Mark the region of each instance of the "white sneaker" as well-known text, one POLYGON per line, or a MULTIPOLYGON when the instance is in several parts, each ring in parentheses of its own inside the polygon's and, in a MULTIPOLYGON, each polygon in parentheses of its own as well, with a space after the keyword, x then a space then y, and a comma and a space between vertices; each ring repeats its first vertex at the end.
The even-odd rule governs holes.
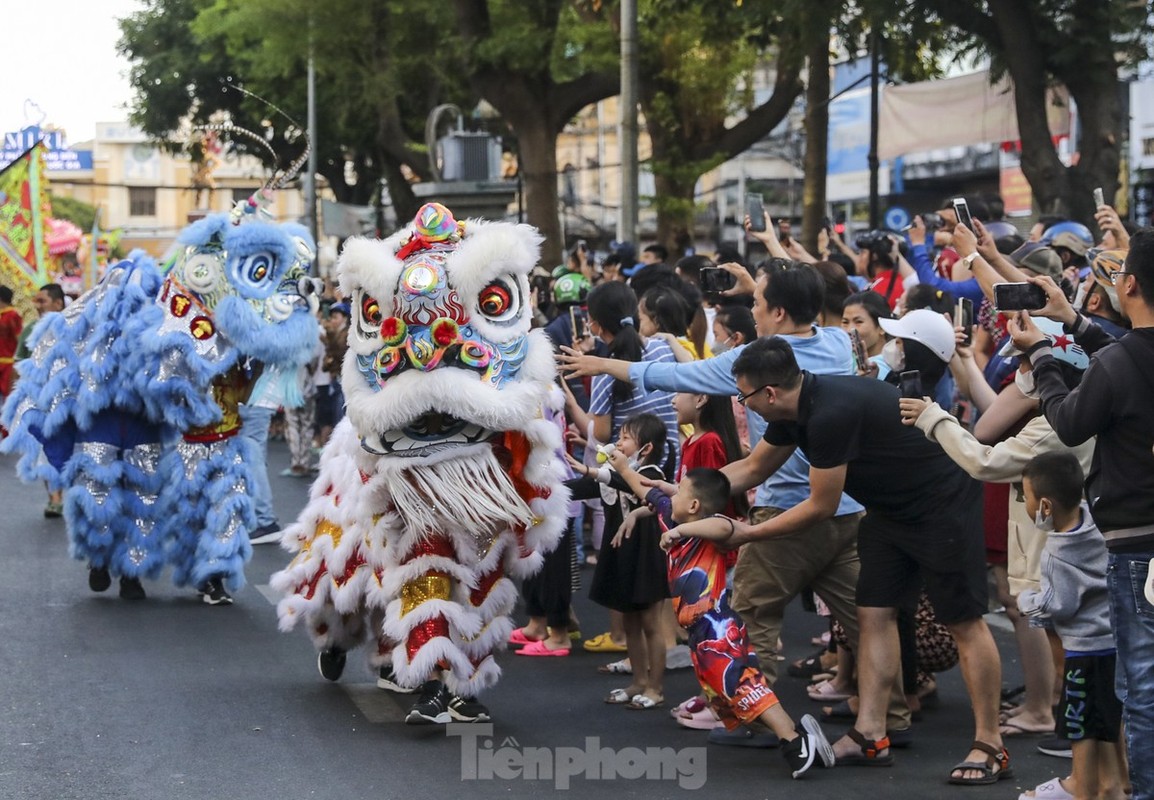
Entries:
POLYGON ((677 645, 668 649, 666 653, 666 670, 673 670, 691 668, 693 665, 690 650, 687 645, 677 645))

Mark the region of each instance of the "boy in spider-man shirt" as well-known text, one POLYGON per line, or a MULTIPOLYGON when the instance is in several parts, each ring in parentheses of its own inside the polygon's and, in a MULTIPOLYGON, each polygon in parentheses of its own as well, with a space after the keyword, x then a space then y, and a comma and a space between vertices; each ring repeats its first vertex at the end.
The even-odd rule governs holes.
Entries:
MULTIPOLYGON (((800 777, 819 761, 827 767, 834 766, 834 753, 815 718, 806 714, 796 726, 765 680, 740 616, 729 607, 724 552, 716 545, 732 535, 733 523, 719 513, 729 501, 730 489, 728 478, 717 469, 698 468, 688 471, 671 497, 660 488, 648 489, 646 500, 659 518, 663 531, 661 546, 668 554, 668 573, 673 605, 679 624, 687 630, 696 675, 717 714, 729 730, 759 719, 781 739, 781 749, 795 779, 800 777)), ((633 486, 635 473, 628 469, 621 476, 633 486)), ((637 477, 636 493, 640 496, 647 490, 637 477)))

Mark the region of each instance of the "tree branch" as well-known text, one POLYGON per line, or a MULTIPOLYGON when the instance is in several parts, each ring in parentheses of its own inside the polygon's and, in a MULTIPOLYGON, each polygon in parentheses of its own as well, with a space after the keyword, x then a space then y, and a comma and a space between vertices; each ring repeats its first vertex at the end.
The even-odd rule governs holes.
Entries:
POLYGON ((779 58, 778 71, 773 92, 767 101, 754 109, 740 122, 725 131, 717 141, 700 143, 689 156, 693 160, 703 160, 720 154, 727 159, 735 157, 763 138, 784 119, 805 87, 799 78, 800 68, 795 64, 783 67, 779 58))
POLYGON ((929 4, 942 20, 964 32, 969 33, 989 43, 989 50, 1001 51, 1005 49, 1000 32, 992 16, 983 10, 984 3, 967 2, 963 0, 932 0, 929 4))
POLYGON ((598 73, 590 72, 570 81, 552 86, 549 91, 550 123, 555 131, 560 132, 571 119, 586 106, 620 93, 620 73, 598 73))

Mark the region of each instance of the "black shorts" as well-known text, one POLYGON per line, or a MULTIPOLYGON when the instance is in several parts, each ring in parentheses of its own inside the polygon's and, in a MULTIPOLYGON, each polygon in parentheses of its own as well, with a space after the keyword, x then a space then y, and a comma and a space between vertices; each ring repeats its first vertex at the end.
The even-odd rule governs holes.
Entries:
POLYGON ((981 618, 988 610, 988 592, 980 494, 974 494, 972 502, 953 502, 942 513, 915 525, 895 522, 868 510, 859 527, 858 550, 861 566, 856 595, 856 605, 864 607, 899 608, 905 605, 916 606, 918 595, 923 586, 933 606, 937 621, 946 625, 981 618))
POLYGON ((1115 692, 1116 653, 1104 655, 1067 654, 1065 661, 1063 698, 1058 707, 1058 735, 1072 741, 1089 740, 1116 742, 1119 738, 1123 707, 1115 692))
POLYGON ((328 386, 318 386, 315 400, 316 406, 315 425, 318 431, 325 427, 334 427, 340 422, 344 415, 344 399, 341 385, 335 383, 328 386))

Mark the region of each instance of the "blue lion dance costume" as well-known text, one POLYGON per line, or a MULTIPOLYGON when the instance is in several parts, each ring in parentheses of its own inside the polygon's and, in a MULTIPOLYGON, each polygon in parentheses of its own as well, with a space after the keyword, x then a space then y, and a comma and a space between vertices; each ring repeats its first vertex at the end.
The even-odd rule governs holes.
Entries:
POLYGON ((51 489, 65 489, 65 513, 73 557, 88 563, 90 588, 101 592, 119 575, 124 598, 144 597, 140 578, 155 578, 170 563, 176 586, 194 585, 208 602, 226 602, 244 583, 243 569, 252 552, 247 533, 257 526, 249 489, 250 466, 259 457, 240 433, 238 406, 249 398, 259 377, 264 386, 288 380, 311 354, 317 340, 316 287, 308 272, 316 247, 302 225, 272 223, 265 212, 267 189, 228 213, 212 215, 187 227, 178 238, 176 252, 162 268, 138 252, 110 268, 100 283, 63 312, 44 317, 30 339, 32 356, 18 366, 20 378, 0 417, 12 433, 0 448, 19 454, 18 473, 25 481, 46 481, 51 489))

